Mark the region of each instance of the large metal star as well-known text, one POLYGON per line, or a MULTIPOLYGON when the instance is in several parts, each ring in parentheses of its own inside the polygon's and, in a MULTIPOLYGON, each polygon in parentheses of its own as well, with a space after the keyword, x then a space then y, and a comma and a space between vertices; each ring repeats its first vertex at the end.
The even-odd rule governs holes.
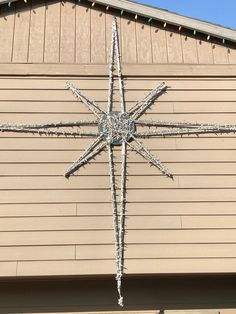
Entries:
POLYGON ((225 125, 171 122, 139 120, 140 118, 159 96, 166 92, 167 86, 163 83, 153 90, 141 101, 134 106, 130 110, 126 111, 123 82, 121 68, 119 43, 117 25, 116 19, 114 17, 112 25, 111 57, 109 71, 109 83, 108 104, 107 111, 102 110, 95 102, 90 100, 85 96, 75 87, 71 83, 67 83, 67 86, 80 101, 84 103, 87 107, 97 118, 93 121, 81 121, 26 125, 12 125, 4 124, 0 125, 0 131, 5 132, 12 132, 27 133, 52 136, 85 137, 94 137, 95 139, 79 158, 71 166, 65 173, 65 177, 68 178, 104 149, 108 149, 111 194, 116 250, 116 259, 117 273, 116 277, 119 296, 119 305, 123 307, 123 298, 121 292, 121 283, 124 272, 124 235, 125 231, 126 179, 127 147, 136 152, 157 168, 165 175, 170 178, 174 178, 171 172, 141 143, 140 138, 179 136, 188 135, 197 135, 205 133, 236 133, 236 125, 225 125), (120 211, 118 211, 113 156, 113 148, 117 145, 122 146, 121 153, 121 182, 120 211), (120 104, 120 112, 113 111, 114 77, 115 62, 117 65, 117 73, 119 82, 120 104), (97 126, 97 132, 86 132, 79 129, 83 126, 97 126), (148 127, 149 131, 142 132, 138 132, 138 127, 148 127))

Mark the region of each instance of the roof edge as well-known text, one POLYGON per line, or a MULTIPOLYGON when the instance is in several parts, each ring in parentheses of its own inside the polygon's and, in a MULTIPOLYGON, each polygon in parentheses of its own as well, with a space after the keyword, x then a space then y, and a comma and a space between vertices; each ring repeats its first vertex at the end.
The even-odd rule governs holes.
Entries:
MULTIPOLYGON (((144 17, 158 20, 171 25, 176 25, 176 26, 185 28, 202 33, 204 33, 208 36, 212 36, 233 42, 236 42, 236 30, 231 29, 208 22, 203 21, 196 19, 184 16, 157 8, 149 6, 135 2, 127 0, 87 0, 87 1, 110 7, 144 17)), ((0 0, 0 5, 6 3, 17 1, 18 0, 0 0)))
MULTIPOLYGON (((233 30, 226 27, 220 26, 207 22, 184 16, 174 13, 166 11, 135 2, 124 0, 96 0, 96 3, 112 7, 117 9, 136 14, 140 16, 147 17, 159 20, 165 23, 183 27, 206 34, 211 36, 225 39, 236 42, 236 30, 233 30)), ((87 1, 94 2, 94 0, 89 0, 87 1)))

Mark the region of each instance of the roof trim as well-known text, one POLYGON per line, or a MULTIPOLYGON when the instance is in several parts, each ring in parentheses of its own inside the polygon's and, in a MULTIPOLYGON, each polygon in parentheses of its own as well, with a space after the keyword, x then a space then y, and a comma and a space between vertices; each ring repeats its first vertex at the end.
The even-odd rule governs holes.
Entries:
MULTIPOLYGON (((179 26, 196 31, 215 37, 220 38, 234 42, 236 42, 236 30, 230 29, 226 27, 221 26, 207 22, 187 17, 174 13, 157 8, 149 6, 135 2, 127 0, 87 0, 87 1, 111 7, 116 9, 135 14, 136 15, 161 21, 168 24, 179 26)), ((0 5, 6 3, 17 1, 18 0, 0 0, 0 5)))
MULTIPOLYGON (((194 30, 205 33, 212 36, 220 38, 228 39, 228 40, 236 42, 236 31, 225 27, 219 26, 214 24, 191 18, 179 15, 175 13, 170 12, 156 8, 130 1, 126 0, 96 0, 96 3, 108 6, 128 12, 136 14, 140 16, 147 17, 159 20, 173 25, 185 27, 194 31, 194 30)), ((92 0, 87 0, 91 2, 95 2, 92 0)))

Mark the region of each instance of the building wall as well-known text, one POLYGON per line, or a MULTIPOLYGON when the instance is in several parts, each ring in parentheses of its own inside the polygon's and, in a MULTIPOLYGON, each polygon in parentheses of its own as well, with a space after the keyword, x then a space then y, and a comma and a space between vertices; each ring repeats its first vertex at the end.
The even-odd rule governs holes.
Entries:
POLYGON ((236 64, 236 44, 222 44, 222 41, 214 39, 207 40, 207 34, 194 36, 192 32, 183 29, 179 32, 178 27, 168 26, 164 27, 163 23, 155 22, 148 24, 146 19, 139 17, 136 22, 133 15, 125 13, 121 18, 119 11, 113 10, 106 11, 105 7, 96 5, 91 9, 91 3, 67 1, 57 1, 29 0, 27 5, 22 1, 12 4, 10 8, 6 5, 1 6, 0 25, 0 63, 62 63, 95 64, 106 64, 109 59, 112 15, 117 15, 121 36, 122 63, 135 64, 158 64, 162 63, 193 64, 236 64))
MULTIPOLYGON (((40 277, 114 275, 115 271, 113 226, 112 222, 107 153, 103 153, 69 180, 62 177, 65 171, 90 143, 89 139, 54 138, 17 134, 1 133, 0 138, 0 274, 2 280, 7 277, 40 277)), ((144 144, 167 165, 174 175, 174 180, 167 179, 133 152, 128 151, 127 211, 126 232, 125 271, 127 275, 231 274, 236 272, 235 190, 236 186, 236 143, 234 135, 202 135, 198 137, 171 138, 144 140, 144 144)), ((37 1, 29 4, 18 2, 10 7, 6 5, 1 7, 0 29, 0 123, 27 123, 52 122, 87 119, 94 119, 64 86, 68 79, 77 85, 88 97, 95 100, 105 109, 107 103, 108 71, 112 13, 97 5, 92 9, 84 4, 57 1, 45 3, 37 1)), ((164 80, 169 87, 167 93, 161 96, 144 118, 156 120, 222 123, 235 123, 236 108, 235 45, 222 45, 202 37, 193 37, 190 33, 158 24, 149 25, 126 14, 118 18, 124 69, 127 109, 143 98, 151 90, 164 80)), ((227 302, 207 305, 216 308, 235 306, 230 296, 227 302)), ((118 173, 120 167, 118 147, 115 153, 118 173)), ((118 109, 118 92, 116 92, 115 105, 118 109)), ((152 300, 146 303, 151 308, 152 300)), ((78 310, 83 311, 83 303, 78 310)), ((229 291, 234 291, 231 285, 229 291)), ((89 299, 89 289, 86 294, 89 299)))
MULTIPOLYGON (((20 134, 0 133, 0 217, 0 276, 5 277, 20 276, 109 275, 115 273, 113 225, 111 212, 108 161, 107 153, 103 152, 68 181, 63 176, 65 171, 90 143, 90 139, 57 138, 20 134)), ((198 137, 153 138, 142 142, 174 173, 174 180, 167 179, 157 170, 133 152, 128 151, 127 214, 126 228, 125 273, 132 274, 231 273, 236 271, 235 193, 236 181, 235 154, 236 144, 234 135, 202 135, 198 137)), ((143 118, 153 120, 229 123, 235 123, 235 78, 231 75, 228 67, 223 67, 224 73, 228 72, 228 77, 219 77, 222 68, 204 68, 201 75, 196 76, 197 70, 180 66, 179 73, 172 67, 172 76, 164 77, 152 75, 140 76, 147 68, 136 70, 140 75, 126 76, 133 68, 124 68, 127 108, 143 98, 153 88, 164 80, 169 87, 167 93, 161 96, 143 118), (187 77, 184 73, 193 71, 193 75, 187 77)), ((21 76, 2 76, 0 80, 0 122, 9 124, 69 121, 95 119, 86 109, 65 87, 65 82, 69 79, 89 97, 105 108, 107 96, 107 77, 97 75, 105 71, 90 68, 91 76, 21 76)), ((120 150, 118 146, 115 153, 118 175, 120 166, 120 150)), ((115 105, 117 105, 118 93, 115 93, 115 105)), ((55 67, 54 72, 61 72, 55 67)), ((25 65, 24 71, 29 72, 25 65)), ((160 67, 160 71, 167 71, 160 67)))

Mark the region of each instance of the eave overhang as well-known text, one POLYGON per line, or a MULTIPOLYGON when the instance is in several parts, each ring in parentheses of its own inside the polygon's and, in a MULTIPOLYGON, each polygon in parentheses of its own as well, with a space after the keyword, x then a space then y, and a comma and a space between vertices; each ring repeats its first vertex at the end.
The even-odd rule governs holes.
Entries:
MULTIPOLYGON (((236 42, 236 30, 225 27, 200 20, 191 18, 157 8, 145 5, 135 2, 127 0, 82 0, 95 4, 99 4, 108 7, 120 10, 121 12, 125 12, 133 14, 137 17, 139 16, 142 17, 147 18, 148 21, 157 20, 167 24, 174 25, 178 27, 182 27, 191 30, 195 33, 197 32, 205 34, 209 37, 210 36, 222 39, 224 44, 225 39, 231 42, 236 42)), ((2 4, 14 2, 19 0, 0 0, 0 5, 2 4)))

